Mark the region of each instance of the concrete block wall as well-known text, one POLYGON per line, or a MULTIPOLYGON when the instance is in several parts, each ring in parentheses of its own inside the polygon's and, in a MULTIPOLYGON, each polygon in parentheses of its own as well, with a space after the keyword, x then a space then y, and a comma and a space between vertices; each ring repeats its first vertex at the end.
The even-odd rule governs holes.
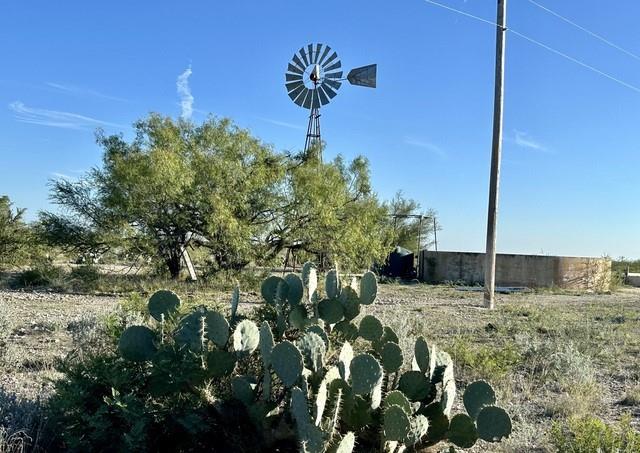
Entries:
MULTIPOLYGON (((584 289, 604 291, 609 290, 611 279, 611 260, 600 258, 506 254, 498 254, 496 260, 496 286, 555 287, 570 289, 584 289)), ((444 252, 422 251, 420 255, 419 279, 428 283, 458 282, 471 285, 484 283, 484 253, 460 252, 444 252)))
POLYGON ((625 279, 625 283, 631 286, 638 287, 640 287, 640 273, 628 273, 625 279))

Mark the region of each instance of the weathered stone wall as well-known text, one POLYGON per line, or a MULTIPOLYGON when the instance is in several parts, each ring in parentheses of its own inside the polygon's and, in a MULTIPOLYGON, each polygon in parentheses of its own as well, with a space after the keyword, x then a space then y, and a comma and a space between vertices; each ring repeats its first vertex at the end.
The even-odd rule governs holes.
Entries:
MULTIPOLYGON (((604 291, 609 289, 611 278, 611 260, 600 258, 547 256, 507 254, 498 254, 496 260, 496 286, 555 287, 569 289, 586 289, 604 291)), ((428 283, 458 282, 469 284, 484 284, 484 266, 485 258, 483 253, 459 252, 443 252, 421 251, 420 258, 419 279, 428 283)))

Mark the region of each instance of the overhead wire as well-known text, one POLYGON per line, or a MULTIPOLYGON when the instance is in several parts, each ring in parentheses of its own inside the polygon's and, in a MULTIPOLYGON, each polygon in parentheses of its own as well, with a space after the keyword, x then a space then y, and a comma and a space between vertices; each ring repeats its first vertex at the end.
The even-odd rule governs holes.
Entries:
POLYGON ((640 61, 640 56, 637 54, 628 50, 623 47, 616 44, 599 34, 592 31, 580 25, 568 18, 556 12, 533 0, 527 0, 532 4, 537 7, 556 17, 573 26, 581 30, 595 38, 616 49, 640 61))
MULTIPOLYGON (((510 27, 506 27, 506 31, 510 32, 523 39, 561 57, 610 80, 615 82, 622 86, 638 93, 640 93, 640 87, 633 85, 582 61, 554 48, 524 34, 510 27)), ((500 27, 497 23, 438 2, 433 0, 423 0, 424 2, 462 15, 496 27, 500 27)))
POLYGON ((598 69, 571 56, 544 44, 515 30, 511 29, 509 31, 514 34, 553 53, 577 64, 611 80, 636 92, 640 93, 640 87, 635 86, 598 69))

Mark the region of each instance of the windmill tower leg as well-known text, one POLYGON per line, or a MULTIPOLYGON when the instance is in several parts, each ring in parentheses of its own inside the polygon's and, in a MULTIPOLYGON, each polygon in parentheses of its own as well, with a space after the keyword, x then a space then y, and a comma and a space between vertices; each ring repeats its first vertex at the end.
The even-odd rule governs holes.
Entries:
POLYGON ((320 132, 320 117, 319 108, 312 108, 310 113, 306 139, 305 143, 304 152, 305 156, 308 156, 309 152, 313 151, 321 153, 318 157, 322 163, 322 157, 320 148, 316 148, 313 146, 319 145, 321 137, 320 132))

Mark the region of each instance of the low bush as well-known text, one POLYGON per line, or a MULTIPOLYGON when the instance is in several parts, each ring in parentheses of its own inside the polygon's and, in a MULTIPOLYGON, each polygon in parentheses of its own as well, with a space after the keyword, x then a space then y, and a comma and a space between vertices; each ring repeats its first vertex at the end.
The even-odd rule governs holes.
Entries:
POLYGON ((521 363, 522 357, 520 351, 513 342, 509 342, 492 345, 488 344, 478 345, 466 337, 459 337, 454 340, 451 353, 458 367, 465 375, 469 375, 470 379, 479 378, 491 378, 498 379, 503 378, 511 373, 517 365, 521 363))
POLYGON ((359 284, 343 285, 337 271, 327 273, 324 298, 319 297, 315 267, 307 262, 300 277, 290 273, 286 278, 268 277, 260 288, 266 304, 250 318, 238 314, 239 290, 235 288, 227 315, 201 305, 183 313, 179 296, 164 289, 153 294, 148 303, 149 323, 124 328, 117 345, 79 360, 77 355, 66 361, 49 407, 54 428, 60 435, 58 448, 73 451, 269 451, 342 452, 420 448, 447 442, 462 448, 471 448, 478 439, 496 443, 511 433, 511 420, 504 410, 495 405, 495 392, 484 380, 467 385, 462 399, 467 413, 451 414, 457 392, 451 356, 420 338, 415 341, 412 361, 405 360, 397 335, 372 315, 363 316, 357 326, 354 322, 364 305, 373 304, 378 291, 375 275, 366 273, 359 284))
POLYGON ((64 281, 65 273, 62 269, 51 264, 51 263, 46 262, 37 264, 33 267, 19 273, 12 278, 10 282, 10 287, 14 289, 24 289, 48 287, 55 289, 64 286, 64 281))
POLYGON ((92 265, 82 265, 73 268, 70 272, 67 279, 68 280, 68 284, 74 291, 83 292, 92 290, 98 286, 98 283, 102 277, 97 267, 92 265))
POLYGON ((631 419, 630 415, 626 415, 616 424, 610 425, 597 418, 590 416, 579 418, 573 418, 565 423, 558 421, 554 422, 551 432, 551 438, 559 453, 589 453, 596 452, 635 453, 640 451, 640 432, 634 430, 631 425, 631 419))

